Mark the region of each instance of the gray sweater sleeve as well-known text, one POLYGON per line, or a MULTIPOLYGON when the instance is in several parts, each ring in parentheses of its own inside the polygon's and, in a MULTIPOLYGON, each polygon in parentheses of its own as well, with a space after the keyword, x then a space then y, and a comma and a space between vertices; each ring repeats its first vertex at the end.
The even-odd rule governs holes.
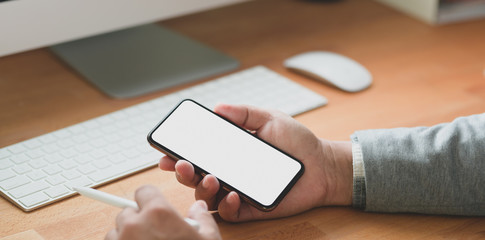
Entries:
POLYGON ((450 123, 446 123, 430 127, 402 128, 391 129, 356 131, 353 136, 360 145, 362 154, 365 179, 365 210, 383 212, 411 212, 431 214, 474 215, 485 216, 485 114, 458 118, 450 123))

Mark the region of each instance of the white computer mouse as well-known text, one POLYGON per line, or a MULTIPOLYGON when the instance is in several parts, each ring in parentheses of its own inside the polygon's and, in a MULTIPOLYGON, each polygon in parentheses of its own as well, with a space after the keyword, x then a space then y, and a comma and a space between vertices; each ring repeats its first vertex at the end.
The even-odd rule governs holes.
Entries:
POLYGON ((368 88, 372 82, 372 76, 366 68, 357 62, 345 56, 335 53, 323 51, 311 51, 288 58, 284 63, 285 67, 307 76, 324 82, 332 85, 342 90, 349 92, 357 92, 368 88))

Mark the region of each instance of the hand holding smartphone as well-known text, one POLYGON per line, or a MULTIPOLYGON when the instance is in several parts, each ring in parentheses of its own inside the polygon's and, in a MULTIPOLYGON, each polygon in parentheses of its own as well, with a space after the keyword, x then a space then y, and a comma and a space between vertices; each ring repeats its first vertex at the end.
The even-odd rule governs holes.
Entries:
POLYGON ((175 159, 184 159, 193 164, 197 172, 203 175, 211 174, 218 178, 225 189, 235 191, 247 202, 261 210, 268 211, 274 209, 305 171, 302 163, 291 156, 220 116, 192 100, 184 100, 163 120, 149 133, 148 140, 151 145, 175 159))

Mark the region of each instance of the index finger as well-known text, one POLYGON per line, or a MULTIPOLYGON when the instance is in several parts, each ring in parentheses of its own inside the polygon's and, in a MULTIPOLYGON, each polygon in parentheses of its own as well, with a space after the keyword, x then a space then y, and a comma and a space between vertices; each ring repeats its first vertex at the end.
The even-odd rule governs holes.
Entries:
POLYGON ((150 185, 146 185, 137 189, 135 193, 135 200, 140 208, 141 210, 145 206, 146 206, 151 200, 152 202, 155 198, 157 203, 169 204, 168 203, 168 202, 164 197, 160 191, 155 187, 150 185))
POLYGON ((175 165, 177 161, 173 159, 166 155, 162 157, 159 162, 159 167, 161 170, 168 171, 175 171, 175 165))

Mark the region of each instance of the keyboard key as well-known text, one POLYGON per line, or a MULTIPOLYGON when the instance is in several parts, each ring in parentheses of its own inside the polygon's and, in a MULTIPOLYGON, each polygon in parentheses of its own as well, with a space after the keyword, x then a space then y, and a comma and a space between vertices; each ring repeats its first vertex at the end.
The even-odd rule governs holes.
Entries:
POLYGON ((17 175, 9 169, 4 169, 6 170, 0 170, 0 181, 7 180, 5 179, 11 178, 17 175))
POLYGON ((11 152, 11 153, 16 154, 23 152, 27 150, 27 148, 21 144, 16 144, 12 145, 6 148, 11 152))
POLYGON ((126 157, 120 153, 116 153, 118 154, 114 154, 107 157, 106 159, 114 164, 118 164, 123 162, 126 161, 126 157))
POLYGON ((122 131, 118 133, 124 138, 127 139, 133 136, 138 132, 131 129, 126 129, 125 131, 125 129, 122 131))
POLYGON ((101 130, 103 132, 106 134, 108 134, 114 132, 118 130, 116 127, 117 126, 109 125, 108 126, 102 127, 101 130))
POLYGON ((77 170, 73 169, 73 170, 66 171, 61 174, 64 178, 68 180, 72 180, 77 178, 81 176, 81 175, 77 170))
POLYGON ((55 136, 60 139, 68 138, 68 137, 72 135, 70 131, 66 128, 64 129, 63 129, 53 132, 54 136, 55 136))
POLYGON ((18 176, 16 176, 12 178, 9 178, 0 182, 0 187, 5 190, 7 191, 17 187, 21 186, 30 182, 30 181, 26 176, 22 175, 18 176))
POLYGON ((49 197, 54 198, 64 195, 68 194, 70 191, 66 187, 62 185, 58 185, 50 188, 44 191, 49 197))
POLYGON ((160 159, 164 156, 164 154, 156 150, 154 150, 149 152, 148 152, 141 156, 140 157, 145 159, 146 161, 158 163, 160 159))
POLYGON ((149 153, 154 151, 158 151, 156 150, 152 147, 148 145, 140 145, 140 144, 135 148, 141 153, 149 153))
POLYGON ((128 161, 121 164, 115 165, 111 167, 106 169, 106 171, 98 171, 89 175, 87 176, 95 182, 100 182, 104 180, 109 179, 121 173, 122 172, 127 171, 143 166, 144 164, 137 161, 128 161))
POLYGON ((46 182, 42 181, 38 181, 40 182, 32 182, 28 184, 24 185, 9 191, 10 194, 16 198, 21 198, 23 197, 31 194, 48 188, 49 186, 46 182))
POLYGON ((86 164, 86 165, 79 166, 77 169, 81 174, 86 175, 93 172, 97 170, 97 168, 96 168, 90 164, 86 164))
POLYGON ((118 152, 122 151, 122 148, 119 146, 115 144, 110 144, 105 147, 106 151, 111 155, 112 154, 118 153, 118 152))
POLYGON ((65 170, 67 170, 72 169, 77 167, 79 165, 73 160, 69 159, 65 159, 65 160, 59 163, 59 166, 65 170))
POLYGON ((92 119, 82 123, 83 127, 86 129, 94 129, 100 126, 101 126, 96 120, 92 119))
POLYGON ((129 159, 136 157, 140 155, 140 152, 135 149, 127 149, 122 152, 122 154, 128 158, 131 158, 129 159))
POLYGON ((90 141, 90 143, 93 147, 100 148, 106 146, 108 143, 105 139, 101 138, 97 138, 99 139, 96 139, 92 141, 90 141))
POLYGON ((61 172, 62 170, 59 166, 53 165, 49 165, 49 166, 43 169, 45 173, 50 174, 48 175, 53 175, 61 172))
POLYGON ((28 162, 30 159, 27 155, 23 154, 19 154, 15 155, 11 157, 10 156, 10 160, 16 164, 21 164, 25 162, 28 162))
POLYGON ((20 164, 22 165, 17 165, 13 167, 12 168, 13 171, 19 174, 23 174, 28 172, 32 170, 27 164, 20 164))
POLYGON ((86 133, 86 135, 91 138, 91 140, 97 139, 103 137, 103 133, 101 131, 97 130, 93 130, 86 133))
POLYGON ((50 199, 47 195, 42 192, 38 192, 20 199, 19 200, 21 203, 28 207, 30 207, 47 201, 50 199))
POLYGON ((64 149, 66 150, 62 150, 60 153, 61 156, 67 158, 71 158, 77 155, 78 153, 73 149, 64 149))
POLYGON ((47 166, 48 165, 47 162, 42 159, 37 159, 30 161, 29 164, 32 168, 37 169, 39 169, 47 166))
POLYGON ((90 139, 90 138, 84 134, 79 134, 81 135, 77 135, 72 138, 72 140, 78 144, 83 143, 91 140, 90 139))
POLYGON ((23 142, 23 145, 26 147, 30 149, 34 149, 39 147, 43 145, 41 141, 39 139, 35 138, 29 140, 27 140, 23 142))
POLYGON ((75 145, 75 143, 72 139, 66 138, 64 139, 63 139, 57 142, 57 145, 62 149, 67 149, 75 145))
POLYGON ((30 150, 26 152, 26 155, 31 158, 38 158, 44 155, 45 155, 44 151, 43 151, 40 149, 33 149, 35 150, 30 150))
POLYGON ((66 181, 67 180, 59 175, 53 175, 55 176, 50 176, 50 177, 46 179, 46 183, 47 182, 53 186, 61 184, 61 183, 65 183, 66 181))
POLYGON ((52 164, 57 163, 63 160, 64 158, 60 155, 56 153, 55 154, 51 154, 44 157, 44 161, 45 160, 50 163, 52 164))
POLYGON ((41 170, 36 170, 38 171, 34 171, 27 174, 27 175, 31 180, 36 181, 44 178, 48 175, 41 170))
POLYGON ((10 156, 11 156, 12 153, 10 152, 5 148, 1 149, 0 150, 0 159, 6 158, 10 156))
POLYGON ((42 149, 44 152, 48 154, 53 153, 59 150, 61 148, 58 145, 53 142, 54 143, 50 143, 43 146, 42 149))
POLYGON ((93 161, 92 165, 98 169, 102 169, 107 168, 111 166, 111 164, 108 160, 102 159, 98 160, 93 161))
POLYGON ((121 135, 117 134, 109 134, 111 135, 107 135, 103 136, 105 140, 109 143, 117 143, 123 141, 124 139, 121 135))
POLYGON ((108 153, 103 149, 97 149, 91 152, 91 156, 95 158, 95 159, 99 159, 108 155, 108 153))
POLYGON ((84 164, 83 165, 91 162, 92 160, 93 162, 93 157, 90 156, 90 155, 82 154, 84 155, 79 155, 75 157, 74 158, 75 161, 80 164, 84 164))
POLYGON ((39 139, 42 143, 47 144, 55 142, 58 139, 52 134, 47 134, 40 136, 39 139))
POLYGON ((0 170, 2 169, 6 169, 11 167, 14 166, 14 163, 8 159, 0 159, 0 170))
POLYGON ((117 128, 122 129, 130 129, 130 124, 129 122, 125 120, 120 120, 122 121, 117 121, 115 124, 117 128))
POLYGON ((93 182, 91 180, 84 176, 77 178, 71 181, 64 185, 72 191, 73 189, 71 188, 76 187, 83 187, 92 185, 93 182))
POLYGON ((85 153, 90 151, 94 148, 92 146, 87 143, 85 143, 75 146, 75 151, 76 151, 80 153, 85 153))

